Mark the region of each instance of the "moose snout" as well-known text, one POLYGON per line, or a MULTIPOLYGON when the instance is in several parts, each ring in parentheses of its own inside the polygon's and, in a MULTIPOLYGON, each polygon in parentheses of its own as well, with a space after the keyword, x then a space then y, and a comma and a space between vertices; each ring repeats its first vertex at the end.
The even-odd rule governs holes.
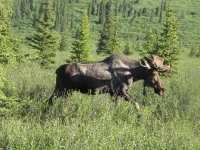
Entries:
POLYGON ((160 97, 161 96, 165 94, 164 93, 165 89, 163 88, 161 88, 159 92, 160 97))
POLYGON ((163 88, 159 89, 154 89, 154 92, 159 95, 161 96, 165 94, 164 93, 165 89, 163 88))

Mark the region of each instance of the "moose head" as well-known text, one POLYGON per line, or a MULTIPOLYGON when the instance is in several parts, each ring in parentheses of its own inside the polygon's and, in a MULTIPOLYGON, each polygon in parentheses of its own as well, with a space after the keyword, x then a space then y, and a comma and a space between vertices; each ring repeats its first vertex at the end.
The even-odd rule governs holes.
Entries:
POLYGON ((141 65, 146 68, 147 68, 146 71, 144 79, 144 87, 143 94, 146 95, 146 92, 145 87, 150 87, 154 88, 154 92, 159 95, 163 95, 165 90, 165 88, 164 84, 160 78, 159 76, 159 72, 165 72, 169 71, 170 67, 170 65, 164 65, 164 59, 158 56, 154 55, 153 54, 152 58, 146 57, 143 58, 146 60, 141 61, 141 65))

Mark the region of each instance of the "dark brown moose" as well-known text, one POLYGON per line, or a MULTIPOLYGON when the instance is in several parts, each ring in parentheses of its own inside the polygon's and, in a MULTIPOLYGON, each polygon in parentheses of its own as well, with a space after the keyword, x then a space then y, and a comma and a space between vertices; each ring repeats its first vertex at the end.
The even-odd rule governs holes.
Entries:
POLYGON ((96 92, 101 93, 108 93, 112 96, 114 96, 114 100, 116 103, 118 96, 122 97, 126 100, 134 103, 137 109, 139 109, 138 103, 133 99, 131 97, 128 93, 128 91, 132 83, 139 80, 144 80, 144 89, 143 93, 145 94, 145 87, 153 87, 156 94, 163 95, 165 88, 163 83, 158 74, 158 72, 162 72, 170 70, 170 65, 163 65, 164 59, 158 56, 153 55, 152 58, 144 57, 144 60, 134 60, 125 56, 120 55, 116 54, 106 58, 102 61, 91 63, 70 63, 62 65, 56 70, 57 77, 56 78, 56 84, 54 92, 48 102, 52 106, 52 99, 54 96, 57 97, 67 96, 71 91, 76 90, 80 91, 82 93, 95 94, 96 92))

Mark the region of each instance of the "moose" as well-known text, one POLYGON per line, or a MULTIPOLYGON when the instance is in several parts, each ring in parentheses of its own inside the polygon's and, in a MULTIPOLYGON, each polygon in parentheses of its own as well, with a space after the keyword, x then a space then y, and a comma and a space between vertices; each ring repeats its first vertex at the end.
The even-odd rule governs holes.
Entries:
POLYGON ((128 57, 119 54, 115 54, 110 56, 103 60, 98 62, 88 63, 70 63, 62 65, 56 70, 57 77, 56 78, 56 83, 54 92, 48 101, 51 106, 54 102, 52 100, 54 96, 58 98, 59 97, 67 96, 71 91, 76 90, 86 94, 92 94, 101 93, 99 94, 108 93, 114 97, 114 101, 117 102, 118 96, 123 97, 126 101, 130 101, 135 105, 137 109, 139 109, 139 105, 136 100, 131 97, 128 93, 128 91, 132 83, 140 80, 144 80, 144 87, 143 94, 146 95, 145 87, 150 87, 154 88, 154 92, 159 95, 163 95, 165 90, 165 86, 159 76, 158 72, 164 72, 169 71, 171 65, 164 65, 164 59, 158 56, 154 55, 150 58, 151 57, 144 57, 144 59, 138 60, 134 60, 128 57))

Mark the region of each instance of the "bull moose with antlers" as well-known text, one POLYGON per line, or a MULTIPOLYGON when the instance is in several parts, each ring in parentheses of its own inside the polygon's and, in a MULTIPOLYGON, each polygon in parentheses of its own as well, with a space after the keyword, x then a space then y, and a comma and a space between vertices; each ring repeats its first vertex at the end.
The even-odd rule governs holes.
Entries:
POLYGON ((139 104, 127 93, 132 83, 140 80, 144 80, 144 89, 143 93, 145 94, 145 87, 150 87, 154 88, 155 93, 160 95, 164 94, 165 87, 163 83, 158 74, 158 72, 164 72, 170 70, 170 65, 163 65, 164 59, 158 56, 153 55, 152 58, 144 57, 144 60, 134 60, 125 56, 120 55, 116 54, 106 58, 102 61, 91 63, 70 63, 62 65, 56 70, 57 77, 56 78, 56 84, 55 89, 53 94, 50 98, 48 102, 51 106, 52 102, 52 98, 55 96, 58 97, 65 96, 74 90, 78 90, 82 93, 95 94, 96 92, 103 93, 108 93, 112 96, 114 96, 114 100, 116 103, 118 96, 122 97, 126 100, 131 102, 135 104, 136 108, 139 109, 139 104))

